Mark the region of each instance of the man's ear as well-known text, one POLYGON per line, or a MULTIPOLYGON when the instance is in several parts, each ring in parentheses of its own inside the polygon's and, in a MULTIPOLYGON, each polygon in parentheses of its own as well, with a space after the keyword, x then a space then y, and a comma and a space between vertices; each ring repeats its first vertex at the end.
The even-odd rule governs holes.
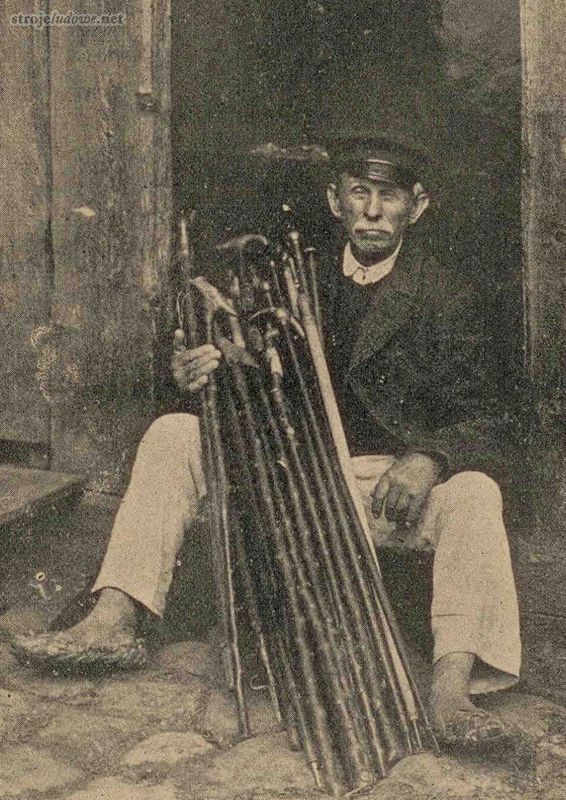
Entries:
POLYGON ((429 196, 420 182, 417 182, 413 188, 413 206, 409 218, 410 224, 415 224, 428 207, 430 202, 429 196))
POLYGON ((328 184, 327 191, 327 199, 330 210, 333 216, 338 219, 342 219, 342 213, 336 184, 328 184))

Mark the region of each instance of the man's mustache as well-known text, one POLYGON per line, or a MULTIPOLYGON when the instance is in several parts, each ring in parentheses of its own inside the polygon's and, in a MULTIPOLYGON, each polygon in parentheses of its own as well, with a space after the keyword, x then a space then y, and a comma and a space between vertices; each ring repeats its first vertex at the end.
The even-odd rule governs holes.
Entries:
POLYGON ((373 227, 354 227, 354 233, 359 234, 375 233, 376 234, 389 235, 393 232, 388 229, 373 227))

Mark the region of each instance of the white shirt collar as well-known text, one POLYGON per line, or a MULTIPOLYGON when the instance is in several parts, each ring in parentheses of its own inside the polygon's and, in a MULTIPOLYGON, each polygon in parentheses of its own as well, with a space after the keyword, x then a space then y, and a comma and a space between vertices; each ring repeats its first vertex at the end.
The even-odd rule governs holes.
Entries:
POLYGON ((375 264, 365 267, 357 260, 353 254, 350 241, 346 245, 343 256, 343 273, 346 277, 350 277, 358 284, 366 285, 375 283, 382 279, 392 271, 401 248, 402 239, 396 249, 388 258, 375 264))

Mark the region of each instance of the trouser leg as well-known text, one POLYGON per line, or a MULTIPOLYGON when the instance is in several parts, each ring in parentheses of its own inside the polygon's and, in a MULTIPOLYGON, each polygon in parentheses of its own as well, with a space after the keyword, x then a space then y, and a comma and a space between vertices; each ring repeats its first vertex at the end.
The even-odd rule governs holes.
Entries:
POLYGON ((472 693, 482 693, 508 687, 518 680, 521 656, 518 604, 508 542, 503 520, 501 493, 496 483, 486 475, 476 472, 463 472, 434 488, 420 534, 436 545, 433 575, 433 599, 431 611, 435 661, 451 652, 470 652, 478 656, 469 688, 472 693))
MULTIPOLYGON (((483 473, 463 471, 433 489, 426 511, 416 531, 406 534, 397 532, 383 517, 376 521, 369 517, 378 546, 394 544, 416 549, 430 549, 435 551, 433 573, 432 629, 434 640, 434 661, 453 652, 470 652, 476 655, 477 661, 470 688, 473 693, 491 691, 511 685, 518 680, 521 654, 518 607, 508 543, 503 521, 501 495, 496 483, 483 473)), ((354 459, 354 465, 366 507, 370 511, 371 493, 380 477, 393 461, 380 456, 354 459)))
POLYGON ((177 556, 186 532, 197 516, 199 504, 205 495, 205 485, 202 467, 201 442, 198 417, 187 414, 170 414, 159 418, 150 427, 140 443, 134 464, 129 485, 116 517, 104 560, 92 592, 108 587, 118 588, 158 616, 163 614, 177 556))

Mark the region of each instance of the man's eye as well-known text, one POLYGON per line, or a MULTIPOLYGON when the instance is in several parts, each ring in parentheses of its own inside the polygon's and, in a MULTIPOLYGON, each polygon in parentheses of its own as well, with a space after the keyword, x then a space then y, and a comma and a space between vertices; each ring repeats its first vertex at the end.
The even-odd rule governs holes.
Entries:
POLYGON ((351 193, 354 195, 359 196, 363 196, 367 193, 365 188, 360 186, 356 186, 351 189, 351 193))
POLYGON ((396 194, 394 191, 388 190, 382 190, 380 193, 380 197, 385 200, 391 200, 396 198, 396 194))

